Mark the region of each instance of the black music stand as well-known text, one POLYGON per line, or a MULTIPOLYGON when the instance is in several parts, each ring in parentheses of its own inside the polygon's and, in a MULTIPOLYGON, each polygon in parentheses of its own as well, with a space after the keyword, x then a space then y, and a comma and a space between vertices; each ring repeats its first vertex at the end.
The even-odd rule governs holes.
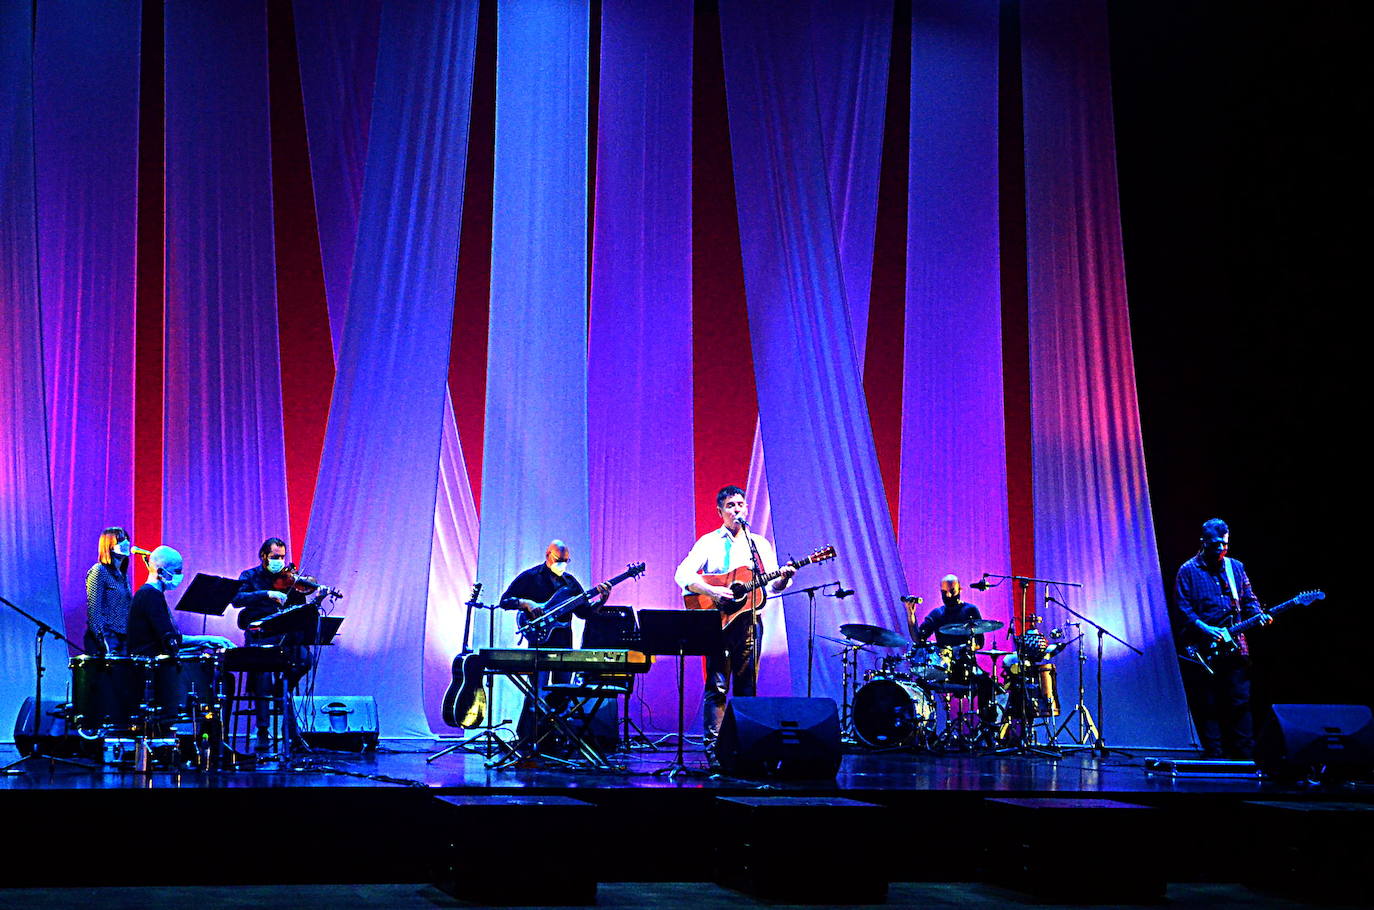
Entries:
MULTIPOLYGON (((204 616, 223 616, 227 608, 239 591, 241 584, 240 580, 201 573, 197 573, 179 600, 176 609, 181 612, 195 613, 204 616)), ((206 630, 206 620, 202 618, 202 635, 206 630)))
POLYGON ((683 760, 685 707, 684 703, 685 681, 685 656, 704 656, 718 653, 724 647, 720 615, 717 610, 641 610, 638 614, 640 625, 641 649, 645 654, 677 656, 678 665, 677 683, 678 691, 678 723, 676 756, 670 767, 654 770, 653 775, 666 774, 670 780, 678 775, 693 776, 701 774, 686 766, 683 760))

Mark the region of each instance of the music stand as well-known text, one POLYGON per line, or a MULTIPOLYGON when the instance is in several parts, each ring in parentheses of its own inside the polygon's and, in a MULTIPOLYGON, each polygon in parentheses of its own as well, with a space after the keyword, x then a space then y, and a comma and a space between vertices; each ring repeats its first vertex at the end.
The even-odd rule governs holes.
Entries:
POLYGON ((641 650, 647 654, 676 656, 678 661, 677 685, 678 689, 678 735, 676 756, 670 767, 654 770, 653 775, 666 774, 670 780, 678 775, 691 776, 701 773, 688 768, 683 760, 685 706, 684 702, 685 682, 685 656, 704 656, 718 653, 723 647, 720 613, 714 610, 642 610, 638 613, 641 638, 641 650))
POLYGON ((228 606, 239 591, 241 584, 240 580, 201 573, 197 573, 177 604, 177 611, 194 613, 202 615, 202 635, 206 630, 206 617, 212 615, 218 617, 223 616, 228 606))

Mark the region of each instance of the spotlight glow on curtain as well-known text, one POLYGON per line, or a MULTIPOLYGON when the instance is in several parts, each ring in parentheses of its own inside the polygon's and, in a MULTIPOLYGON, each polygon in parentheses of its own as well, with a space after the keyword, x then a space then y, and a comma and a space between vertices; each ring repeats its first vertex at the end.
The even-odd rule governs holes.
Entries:
MULTIPOLYGON (((935 606, 939 578, 957 573, 967 586, 980 572, 1010 574, 1005 432, 1003 414, 998 201, 997 72, 999 32, 997 0, 919 0, 913 6, 907 260, 906 351, 903 404, 900 515, 900 542, 913 592, 928 597, 922 614, 935 606)), ((1010 622, 1008 587, 996 595, 965 591, 988 617, 1010 622)))
POLYGON ((133 533, 134 346, 140 19, 139 0, 124 0, 100 5, 46 4, 39 16, 34 76, 39 253, 52 472, 53 522, 65 619, 78 646, 85 627, 85 573, 96 560, 96 538, 105 526, 118 525, 133 533))
MULTIPOLYGON (((903 579, 876 459, 847 304, 816 92, 818 74, 810 46, 810 8, 785 2, 749 3, 730 1, 721 3, 721 23, 741 240, 773 526, 780 557, 804 555, 817 546, 834 544, 841 558, 811 573, 813 583, 837 576, 860 593, 853 606, 822 600, 817 627, 853 619, 892 627, 895 623, 903 579)), ((793 694, 806 692, 807 609, 804 597, 786 603, 793 694)), ((818 647, 813 673, 813 693, 839 698, 840 668, 818 647)))
MULTIPOLYGON (((1082 582, 1085 587, 1058 591, 1071 605, 1146 653, 1139 657, 1108 639, 1104 647, 1102 735, 1113 745, 1188 747, 1189 727, 1155 543, 1142 444, 1127 304, 1115 161, 1105 5, 1099 0, 1047 0, 1022 7, 1022 58, 1025 105, 1027 240, 1031 346, 1036 564, 1040 576, 1082 582)), ((1046 612, 1052 626, 1071 618, 1053 607, 1046 612)))
POLYGON ((478 3, 397 2, 383 9, 366 173, 343 341, 303 563, 348 594, 338 611, 347 617, 339 643, 321 663, 317 691, 375 695, 387 735, 425 735, 429 732, 422 692, 424 634, 445 401, 476 32, 478 3))
MULTIPOLYGON (((0 4, 0 439, 0 540, 0 595, 60 631, 63 627, 53 532, 45 409, 34 170, 33 19, 30 3, 0 4)), ((14 728, 8 719, 16 716, 24 698, 34 694, 34 643, 37 627, 4 605, 0 607, 0 719, 0 737, 9 742, 14 728)), ((63 699, 67 648, 47 637, 43 657, 48 672, 44 698, 63 699)))
MULTIPOLYGON (((518 572, 542 561, 546 543, 559 537, 573 549, 575 574, 586 584, 596 557, 589 552, 587 425, 586 225, 587 197, 588 10, 585 0, 561 2, 514 1, 498 6, 495 161, 494 166, 490 317, 478 577, 497 597, 518 572)), ((513 718, 519 705, 505 685, 497 687, 495 719, 513 718)), ((514 622, 509 614, 499 615, 495 645, 513 642, 514 622)), ((479 625, 474 640, 486 646, 486 629, 479 625)))
MULTIPOLYGON (((165 256, 163 541, 183 552, 188 579, 197 571, 232 576, 256 562, 259 544, 270 535, 289 539, 276 304, 265 7, 231 0, 167 5, 165 9, 166 215, 165 256)), ((213 634, 237 634, 233 609, 203 626, 213 634)), ((194 617, 181 616, 183 632, 201 631, 194 617)))
MULTIPOLYGON (((693 538, 693 466, 691 216, 691 79, 692 5, 690 0, 612 0, 603 4, 594 247, 591 300, 588 411, 591 529, 594 553, 591 584, 624 571, 628 562, 645 561, 646 576, 615 591, 610 601, 655 609, 682 606, 671 575, 693 538)), ((672 673, 654 673, 636 685, 654 726, 672 728, 676 715, 676 688, 672 673)))

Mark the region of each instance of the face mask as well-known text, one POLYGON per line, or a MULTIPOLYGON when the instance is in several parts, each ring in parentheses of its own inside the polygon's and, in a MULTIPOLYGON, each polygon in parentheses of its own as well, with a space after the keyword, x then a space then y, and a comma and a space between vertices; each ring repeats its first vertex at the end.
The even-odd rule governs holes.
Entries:
POLYGON ((115 554, 122 557, 126 557, 130 555, 131 551, 131 544, 127 539, 117 544, 114 550, 115 554))
POLYGON ((558 561, 552 564, 551 569, 555 575, 562 576, 568 568, 568 561, 558 561))
POLYGON ((183 573, 167 573, 160 569, 157 576, 162 583, 165 590, 169 591, 178 587, 181 583, 183 579, 183 573))
POLYGON ((279 573, 283 571, 285 567, 285 559, 274 559, 268 559, 267 566, 268 570, 273 573, 279 573))

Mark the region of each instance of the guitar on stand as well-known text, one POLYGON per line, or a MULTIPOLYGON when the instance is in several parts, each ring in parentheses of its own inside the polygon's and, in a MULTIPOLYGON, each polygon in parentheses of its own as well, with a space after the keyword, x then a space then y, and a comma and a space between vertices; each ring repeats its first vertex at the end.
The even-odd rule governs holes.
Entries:
MULTIPOLYGON (((733 599, 717 603, 708 595, 690 592, 683 595, 686 608, 690 610, 716 610, 720 613, 722 631, 743 613, 760 610, 766 599, 766 586, 783 575, 782 567, 770 573, 758 574, 749 566, 740 566, 726 573, 701 576, 704 582, 713 586, 730 588, 733 599)), ((816 550, 808 557, 798 560, 792 560, 784 565, 795 569, 836 558, 836 549, 832 546, 826 546, 816 550)))
POLYGON ((485 684, 485 662, 481 654, 470 647, 475 609, 489 610, 489 636, 494 635, 494 612, 499 606, 483 604, 479 600, 482 584, 476 583, 466 604, 466 618, 462 651, 454 658, 451 670, 452 678, 443 698, 442 717, 448 725, 470 730, 485 723, 485 729, 479 734, 450 744, 427 758, 427 764, 458 750, 473 751, 473 745, 484 743, 489 757, 492 745, 509 748, 494 731, 490 710, 489 694, 485 684))

